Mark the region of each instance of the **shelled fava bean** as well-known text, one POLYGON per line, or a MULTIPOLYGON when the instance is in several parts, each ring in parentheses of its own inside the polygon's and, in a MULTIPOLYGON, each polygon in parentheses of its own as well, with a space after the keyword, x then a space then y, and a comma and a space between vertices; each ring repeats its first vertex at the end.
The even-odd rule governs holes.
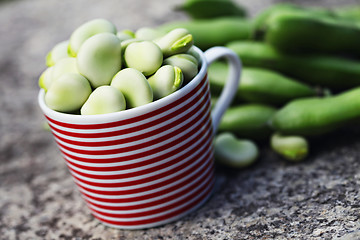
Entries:
POLYGON ((150 28, 142 28, 134 32, 127 30, 117 31, 114 24, 104 19, 94 19, 78 27, 71 35, 68 41, 59 42, 46 56, 46 63, 48 67, 41 75, 39 79, 39 85, 45 92, 45 102, 48 107, 59 112, 87 115, 110 113, 141 106, 166 96, 176 91, 193 78, 198 72, 198 59, 191 53, 190 49, 193 45, 193 37, 185 28, 178 28, 166 33, 150 28))

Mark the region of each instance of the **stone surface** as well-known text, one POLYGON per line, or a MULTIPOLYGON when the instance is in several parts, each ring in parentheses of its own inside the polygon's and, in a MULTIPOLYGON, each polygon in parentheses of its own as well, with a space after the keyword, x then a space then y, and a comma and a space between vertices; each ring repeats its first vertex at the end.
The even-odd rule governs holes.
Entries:
MULTIPOLYGON (((248 169, 240 170, 232 170, 217 166, 217 180, 214 195, 206 204, 195 212, 176 222, 152 229, 130 231, 114 229, 104 226, 91 215, 76 189, 71 177, 50 133, 44 129, 44 119, 37 104, 37 79, 44 68, 44 58, 48 50, 56 43, 68 38, 74 28, 85 21, 97 17, 104 17, 114 22, 119 28, 135 29, 145 26, 154 26, 174 19, 187 19, 182 13, 174 13, 171 9, 181 1, 110 0, 106 1, 84 0, 71 1, 23 0, 0 2, 0 110, 0 239, 360 239, 360 207, 359 196, 360 174, 360 131, 350 129, 312 142, 311 156, 305 161, 297 164, 288 163, 278 157, 264 145, 258 163, 248 169)), ((245 1, 241 1, 253 14, 272 3, 270 1, 245 1)), ((356 1, 318 1, 319 4, 334 5, 357 2, 356 1)), ((304 4, 314 4, 314 1, 300 1, 304 4)))

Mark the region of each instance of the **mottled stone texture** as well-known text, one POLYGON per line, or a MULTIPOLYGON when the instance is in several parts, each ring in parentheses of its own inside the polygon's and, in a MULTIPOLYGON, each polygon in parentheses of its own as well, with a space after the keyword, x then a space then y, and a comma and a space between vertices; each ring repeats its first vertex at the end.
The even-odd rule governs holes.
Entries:
MULTIPOLYGON (((186 19, 186 15, 172 12, 172 8, 181 1, 110 0, 106 1, 84 0, 70 1, 24 0, 0 2, 0 112, 0 239, 265 239, 360 239, 360 207, 359 196, 360 174, 360 131, 351 129, 312 142, 312 152, 308 160, 297 164, 290 164, 280 159, 264 143, 261 156, 257 164, 245 170, 234 170, 217 167, 217 179, 216 190, 213 196, 202 208, 178 221, 161 227, 145 230, 129 231, 113 229, 106 227, 93 218, 76 189, 71 177, 50 133, 43 128, 44 119, 37 105, 37 79, 44 68, 44 57, 49 49, 56 43, 68 38, 74 28, 85 21, 97 17, 105 17, 112 21, 121 29, 125 28, 134 29, 145 26, 155 26, 164 22, 177 19, 186 19)), ((248 1, 239 1, 249 8, 252 15, 272 2, 259 0, 248 1)), ((302 4, 320 4, 333 5, 357 2, 356 1, 301 1, 302 4)))

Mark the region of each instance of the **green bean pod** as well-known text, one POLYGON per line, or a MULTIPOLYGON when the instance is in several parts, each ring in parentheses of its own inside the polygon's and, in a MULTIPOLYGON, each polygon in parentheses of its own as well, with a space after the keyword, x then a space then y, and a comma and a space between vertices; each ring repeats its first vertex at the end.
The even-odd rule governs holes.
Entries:
POLYGON ((239 139, 231 133, 222 133, 215 137, 214 144, 214 156, 216 162, 229 167, 240 168, 244 168, 249 166, 253 164, 257 159, 259 155, 259 151, 257 145, 253 141, 244 139, 239 139))
POLYGON ((335 7, 331 9, 332 12, 336 17, 341 18, 345 20, 360 22, 360 6, 358 5, 349 5, 345 6, 335 7))
POLYGON ((138 39, 143 40, 151 41, 159 38, 163 36, 163 32, 161 31, 159 31, 154 28, 147 27, 144 27, 137 29, 135 33, 134 38, 138 39))
POLYGON ((286 12, 284 13, 299 12, 305 12, 309 14, 312 14, 319 17, 324 16, 332 17, 335 15, 331 11, 325 8, 315 7, 306 7, 291 3, 278 3, 270 6, 259 13, 253 18, 252 27, 252 38, 258 40, 263 40, 265 34, 269 23, 269 20, 274 14, 286 12))
MULTIPOLYGON (((311 96, 315 96, 316 92, 314 89, 307 85, 285 76, 274 71, 258 68, 244 67, 242 73, 241 78, 235 98, 235 102, 243 102, 260 103, 274 105, 281 105, 293 99, 311 96)), ((224 87, 227 78, 228 66, 225 62, 214 62, 209 67, 208 74, 211 92, 216 95, 218 95, 224 87)))
POLYGON ((286 136, 276 133, 272 135, 270 142, 271 148, 277 153, 281 156, 290 161, 297 162, 302 160, 306 158, 309 152, 309 146, 308 142, 305 137, 299 136, 286 136))
POLYGON ((244 17, 247 15, 246 11, 243 7, 231 0, 186 0, 183 4, 176 7, 176 10, 184 11, 188 15, 193 19, 209 19, 226 16, 233 16, 244 17))
POLYGON ((204 50, 214 46, 222 46, 232 41, 249 39, 251 32, 251 25, 250 20, 236 17, 222 17, 218 18, 206 20, 178 21, 167 23, 159 27, 158 29, 165 32, 168 32, 176 28, 184 28, 188 30, 194 39, 194 44, 201 49, 204 50))
POLYGON ((302 11, 298 11, 294 12, 282 12, 274 14, 269 17, 267 27, 265 31, 264 40, 276 48, 284 52, 288 52, 292 53, 297 52, 301 53, 305 52, 312 53, 343 54, 354 54, 358 56, 360 55, 360 47, 359 43, 360 35, 360 27, 349 21, 331 17, 315 15, 314 14, 302 11))
POLYGON ((324 98, 305 98, 292 101, 287 104, 275 113, 270 122, 271 127, 276 131, 282 134, 289 135, 293 135, 308 136, 325 134, 336 130, 339 128, 351 123, 359 121, 360 117, 360 86, 342 93, 324 98))
POLYGON ((218 132, 230 132, 234 134, 239 137, 252 139, 256 140, 260 140, 269 137, 273 130, 269 127, 268 122, 276 112, 276 109, 270 106, 265 105, 261 104, 245 104, 243 105, 239 105, 228 108, 223 116, 218 128, 218 132))
POLYGON ((270 45, 261 42, 239 41, 235 41, 226 45, 227 47, 234 51, 242 60, 245 67, 254 67, 271 69, 292 77, 300 81, 306 82, 312 85, 317 85, 332 88, 330 89, 342 90, 352 88, 360 85, 360 62, 353 60, 316 54, 303 56, 286 54, 280 52, 270 45))

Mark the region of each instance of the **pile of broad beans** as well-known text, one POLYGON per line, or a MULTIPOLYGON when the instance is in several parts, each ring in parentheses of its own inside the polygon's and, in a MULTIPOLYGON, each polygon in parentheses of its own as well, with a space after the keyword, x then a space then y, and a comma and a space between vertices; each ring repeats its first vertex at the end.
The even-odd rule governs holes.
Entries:
POLYGON ((39 85, 45 92, 44 100, 47 106, 56 111, 71 114, 92 115, 116 112, 141 106, 164 97, 174 92, 183 86, 198 73, 199 63, 197 58, 191 49, 193 45, 193 37, 185 28, 177 28, 167 33, 148 28, 141 28, 135 31, 126 30, 118 31, 113 23, 105 19, 94 19, 83 24, 73 31, 69 39, 56 45, 48 54, 46 58, 47 69, 39 77, 39 85))
MULTIPOLYGON (((286 160, 299 161, 308 157, 311 139, 315 137, 322 137, 347 125, 356 123, 360 118, 360 6, 347 6, 334 8, 316 7, 305 7, 288 3, 275 4, 259 12, 253 17, 247 17, 244 8, 229 0, 186 0, 179 8, 190 16, 189 21, 179 21, 167 23, 159 27, 163 32, 181 27, 186 28, 194 36, 194 44, 205 50, 213 46, 224 45, 236 52, 241 59, 244 67, 236 95, 231 107, 227 110, 220 124, 219 131, 215 141, 215 156, 218 161, 233 167, 242 167, 250 165, 257 159, 259 154, 258 143, 269 142, 272 149, 286 160)), ((213 100, 215 102, 226 80, 228 63, 220 61, 210 65, 208 76, 210 81, 213 100)))

